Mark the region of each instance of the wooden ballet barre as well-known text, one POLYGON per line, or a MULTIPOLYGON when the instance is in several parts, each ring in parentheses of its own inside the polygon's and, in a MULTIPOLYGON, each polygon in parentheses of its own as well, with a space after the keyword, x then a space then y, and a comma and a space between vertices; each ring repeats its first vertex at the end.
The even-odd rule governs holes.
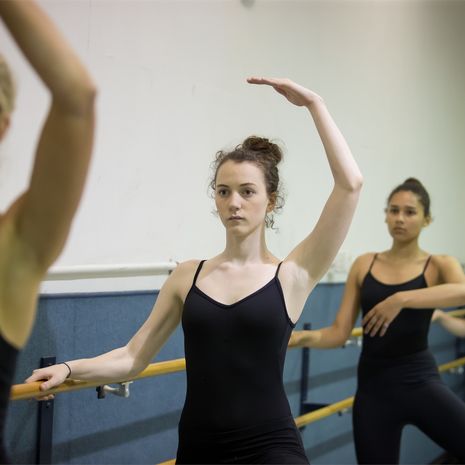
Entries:
MULTIPOLYGON (((151 364, 137 376, 127 380, 116 380, 112 382, 106 381, 86 381, 68 380, 55 388, 46 392, 49 394, 54 394, 73 391, 90 388, 97 387, 103 384, 110 384, 119 383, 172 373, 185 370, 185 359, 181 358, 173 360, 155 363, 151 364)), ((11 391, 10 400, 21 400, 34 398, 44 394, 39 388, 42 383, 41 381, 30 383, 13 385, 11 391)), ((465 365, 465 356, 456 360, 449 362, 438 367, 440 372, 444 372, 465 365)), ((328 406, 320 410, 324 410, 325 412, 320 419, 342 410, 347 407, 342 406, 339 410, 333 412, 325 410, 332 406, 328 406)), ((319 410, 317 410, 303 416, 311 419, 319 410)), ((308 422, 317 421, 315 420, 309 420, 308 422)), ((349 401, 347 399, 341 402, 349 401)))
POLYGON ((306 425, 320 420, 324 418, 351 408, 353 404, 354 397, 350 397, 338 402, 334 403, 322 408, 313 411, 303 415, 295 418, 295 422, 298 428, 306 425))
POLYGON ((438 367, 440 373, 442 373, 465 365, 465 357, 463 357, 453 361, 443 364, 438 367))
MULTIPOLYGON (((151 364, 138 375, 132 378, 131 381, 181 371, 185 369, 185 358, 151 364)), ((55 388, 49 390, 46 394, 54 394, 96 387, 106 384, 122 383, 131 380, 116 380, 112 382, 107 381, 86 381, 68 380, 55 388)), ((15 400, 30 399, 44 394, 39 388, 42 383, 42 381, 32 383, 13 385, 11 390, 10 399, 15 400)))

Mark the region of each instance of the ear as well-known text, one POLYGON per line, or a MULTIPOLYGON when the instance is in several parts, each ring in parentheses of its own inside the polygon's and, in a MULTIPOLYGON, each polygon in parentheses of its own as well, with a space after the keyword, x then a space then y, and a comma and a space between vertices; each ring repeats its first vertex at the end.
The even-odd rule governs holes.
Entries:
POLYGON ((0 118, 0 141, 2 140, 10 124, 10 115, 8 114, 1 117, 0 118))
POLYGON ((430 225, 432 221, 432 217, 430 216, 426 217, 425 217, 424 221, 423 226, 426 227, 430 225))
POLYGON ((278 194, 274 193, 269 196, 269 199, 267 207, 267 213, 268 213, 272 212, 275 208, 276 204, 277 195, 278 194))

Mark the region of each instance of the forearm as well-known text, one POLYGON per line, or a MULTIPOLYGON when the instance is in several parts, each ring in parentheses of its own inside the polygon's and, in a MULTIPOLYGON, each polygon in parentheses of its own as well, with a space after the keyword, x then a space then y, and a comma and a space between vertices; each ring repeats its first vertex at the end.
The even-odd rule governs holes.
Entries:
POLYGON ((458 284, 451 283, 447 284, 443 284, 426 288, 407 291, 397 292, 394 296, 397 301, 402 308, 424 309, 450 307, 465 305, 465 284, 459 283, 458 284))
POLYGON ((132 356, 126 346, 111 351, 93 358, 74 360, 67 362, 71 370, 70 378, 78 380, 97 381, 112 381, 128 379, 141 371, 144 367, 137 363, 137 360, 132 356))
POLYGON ((51 92, 54 100, 74 111, 85 111, 92 106, 95 93, 95 88, 92 80, 78 58, 52 22, 37 5, 29 0, 0 0, 0 14, 6 26, 25 55, 42 80, 51 92))
POLYGON ((344 333, 333 326, 326 327, 316 330, 309 330, 295 331, 292 333, 289 345, 291 347, 305 347, 323 349, 328 349, 343 346, 347 339, 344 333))
POLYGON ((438 312, 438 316, 435 321, 440 323, 443 328, 450 332, 455 336, 465 338, 465 319, 451 316, 444 312, 439 310, 435 310, 438 312))
POLYGON ((335 185, 349 191, 359 190, 362 184, 363 178, 358 166, 353 157, 350 149, 344 137, 336 125, 327 108, 323 100, 318 97, 313 100, 307 107, 310 112, 325 149, 330 167, 335 181, 335 185))

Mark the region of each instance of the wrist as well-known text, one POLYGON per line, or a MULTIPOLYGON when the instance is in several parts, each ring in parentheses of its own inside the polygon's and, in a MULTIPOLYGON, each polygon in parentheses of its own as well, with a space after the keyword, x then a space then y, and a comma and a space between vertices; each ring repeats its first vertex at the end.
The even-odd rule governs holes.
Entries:
POLYGON ((70 363, 65 362, 61 362, 61 365, 65 365, 64 366, 68 371, 67 376, 66 374, 66 379, 70 378, 71 374, 72 374, 72 370, 69 364, 70 363))
POLYGON ((409 302, 407 292, 403 291, 399 291, 401 292, 397 292, 394 294, 389 298, 392 302, 393 304, 397 306, 401 309, 407 307, 409 302))
POLYGON ((312 111, 318 108, 326 106, 325 105, 325 103, 322 97, 316 94, 312 94, 308 99, 306 104, 305 105, 309 111, 312 111))

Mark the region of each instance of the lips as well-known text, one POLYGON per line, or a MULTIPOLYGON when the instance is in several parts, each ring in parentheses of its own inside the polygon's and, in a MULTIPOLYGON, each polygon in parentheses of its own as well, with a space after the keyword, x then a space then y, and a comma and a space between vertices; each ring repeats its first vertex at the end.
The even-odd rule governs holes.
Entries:
POLYGON ((227 219, 231 221, 239 220, 243 220, 245 218, 238 216, 232 216, 227 219))

